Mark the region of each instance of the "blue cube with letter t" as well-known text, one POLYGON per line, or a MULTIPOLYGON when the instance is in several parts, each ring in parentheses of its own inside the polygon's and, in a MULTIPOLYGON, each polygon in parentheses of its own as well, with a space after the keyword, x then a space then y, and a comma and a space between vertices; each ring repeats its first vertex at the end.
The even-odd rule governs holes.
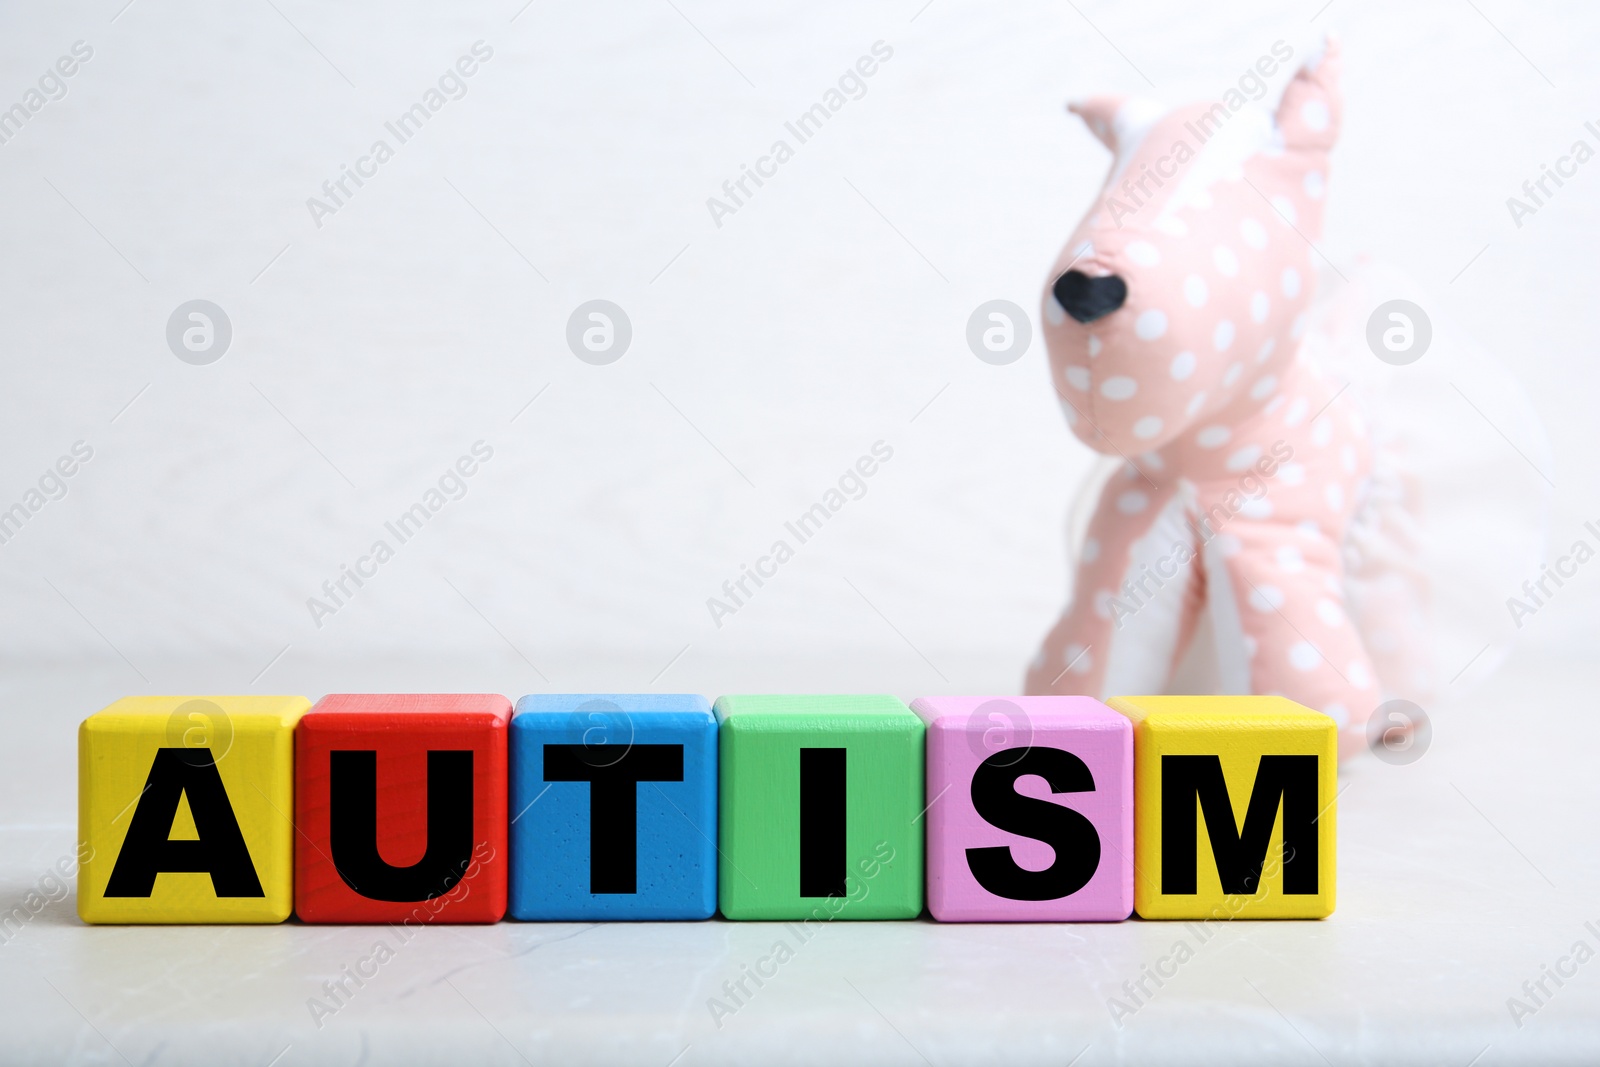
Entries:
POLYGON ((704 920, 717 909, 717 831, 718 725, 707 701, 699 695, 529 695, 518 701, 510 729, 510 874, 508 915, 520 920, 704 920))

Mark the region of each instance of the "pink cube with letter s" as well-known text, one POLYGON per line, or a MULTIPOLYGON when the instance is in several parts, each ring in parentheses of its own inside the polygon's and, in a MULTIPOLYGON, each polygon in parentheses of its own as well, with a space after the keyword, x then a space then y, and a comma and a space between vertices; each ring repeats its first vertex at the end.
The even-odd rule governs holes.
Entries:
POLYGON ((941 922, 1121 921, 1133 911, 1133 736, 1130 721, 1097 700, 1079 696, 984 697, 921 697, 911 705, 927 726, 926 888, 929 911, 941 922))

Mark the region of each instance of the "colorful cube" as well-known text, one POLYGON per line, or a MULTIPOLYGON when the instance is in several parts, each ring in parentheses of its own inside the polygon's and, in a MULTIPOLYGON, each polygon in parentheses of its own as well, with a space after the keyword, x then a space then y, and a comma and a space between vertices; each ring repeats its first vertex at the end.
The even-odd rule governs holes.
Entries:
POLYGON ((752 920, 911 919, 921 914, 923 899, 924 724, 902 702, 890 696, 754 696, 722 696, 714 706, 721 730, 720 813, 720 904, 728 919, 752 920))
POLYGON ((509 914, 516 919, 554 921, 645 920, 703 920, 712 917, 718 904, 716 872, 718 727, 706 698, 692 695, 532 695, 519 700, 511 728, 512 864, 509 914))
POLYGON ((1337 727, 1333 719, 1280 696, 1140 696, 1114 698, 1107 703, 1133 722, 1135 758, 1135 910, 1145 919, 1321 918, 1333 913, 1335 901, 1337 727))
POLYGON ((922 697, 911 704, 927 726, 927 888, 929 912, 940 921, 1118 921, 1128 919, 1133 909, 1133 732, 1129 720, 1093 698, 1077 696, 986 697, 922 697))
POLYGON ((507 889, 507 730, 512 706, 505 697, 492 695, 342 694, 326 696, 302 717, 296 731, 296 915, 306 923, 493 923, 505 915, 507 889))
POLYGON ((79 729, 79 826, 81 862, 77 892, 78 914, 87 923, 276 923, 288 918, 293 905, 294 727, 310 703, 299 696, 148 696, 122 698, 85 720, 79 729))

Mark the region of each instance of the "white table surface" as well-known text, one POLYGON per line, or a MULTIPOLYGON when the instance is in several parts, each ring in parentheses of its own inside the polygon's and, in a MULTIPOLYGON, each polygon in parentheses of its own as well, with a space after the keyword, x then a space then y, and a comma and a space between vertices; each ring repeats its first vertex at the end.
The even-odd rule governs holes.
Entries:
MULTIPOLYGON (((802 946, 778 923, 522 924, 424 929, 318 1029, 306 1001, 392 931, 360 927, 84 927, 69 896, 49 905, 0 946, 0 1062, 173 1064, 622 1063, 659 1067, 722 1063, 1291 1064, 1379 1062, 1456 1065, 1600 1062, 1600 962, 1589 962, 1519 1028, 1506 1001, 1581 938, 1600 948, 1584 922, 1600 923, 1600 860, 1596 859, 1595 721, 1582 701, 1581 667, 1520 661, 1436 725, 1431 750, 1408 767, 1364 760, 1341 775, 1338 911, 1325 922, 1240 922, 1221 927, 1204 946, 1181 924, 1134 921, 1109 925, 942 925, 930 921, 834 923, 802 946), (783 937, 798 951, 719 1029, 707 1004, 783 937), (1107 1001, 1185 938, 1196 952, 1134 1015, 1115 1025, 1107 1001)), ((0 752, 0 902, 9 910, 74 843, 75 721, 123 692, 113 672, 11 672, 0 679, 8 742, 0 752)))

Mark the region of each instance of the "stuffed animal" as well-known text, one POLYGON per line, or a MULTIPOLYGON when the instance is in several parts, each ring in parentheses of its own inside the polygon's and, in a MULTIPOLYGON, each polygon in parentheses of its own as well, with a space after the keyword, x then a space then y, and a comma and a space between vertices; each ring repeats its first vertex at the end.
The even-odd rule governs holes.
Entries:
POLYGON ((1123 461, 1101 493, 1081 550, 1071 601, 1027 673, 1027 693, 1140 694, 1162 692, 1205 611, 1213 628, 1221 691, 1283 695, 1336 719, 1344 754, 1364 745, 1366 720, 1381 699, 1373 662, 1345 602, 1344 547, 1373 460, 1368 431, 1355 407, 1301 357, 1317 275, 1329 156, 1341 126, 1337 48, 1331 41, 1291 79, 1276 110, 1199 104, 1168 110, 1135 99, 1097 98, 1070 106, 1115 156, 1109 178, 1050 273, 1042 304, 1053 382, 1072 432, 1089 447, 1123 461))

